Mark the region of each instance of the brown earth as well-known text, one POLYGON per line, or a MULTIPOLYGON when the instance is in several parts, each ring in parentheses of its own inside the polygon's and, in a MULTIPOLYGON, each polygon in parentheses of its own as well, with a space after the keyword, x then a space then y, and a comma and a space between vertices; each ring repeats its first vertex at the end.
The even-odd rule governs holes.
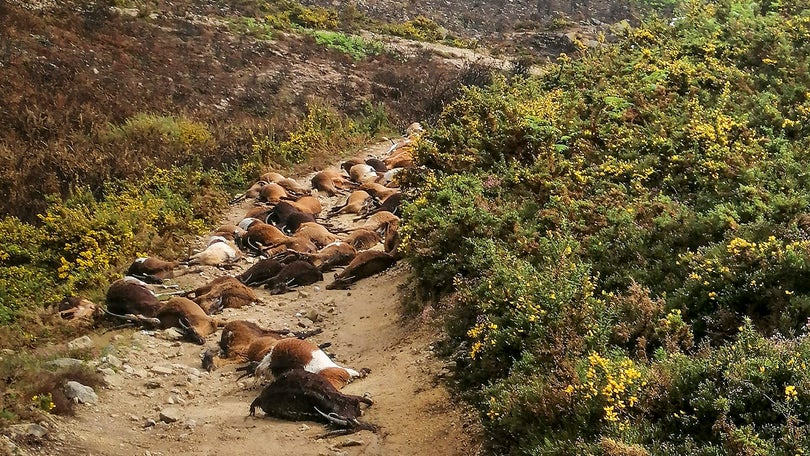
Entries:
MULTIPOLYGON (((270 328, 323 328, 323 333, 311 339, 316 343, 332 342, 327 351, 335 354, 337 363, 358 369, 368 367, 372 374, 348 385, 343 391, 350 394, 370 393, 375 402, 362 419, 381 427, 377 433, 363 431, 346 437, 317 438, 326 431, 323 425, 312 422, 288 422, 270 418, 248 417, 248 406, 262 389, 251 379, 237 380, 236 364, 209 373, 202 371, 200 357, 205 348, 185 342, 164 340, 165 332, 122 330, 96 336, 98 344, 124 362, 115 374, 106 376, 111 385, 99 392, 98 406, 80 406, 76 418, 57 418, 48 426, 53 429, 45 444, 37 449, 35 454, 154 455, 288 454, 305 455, 470 455, 480 453, 480 434, 473 414, 453 399, 442 378, 450 373, 433 353, 432 344, 440 337, 436 323, 404 316, 401 301, 403 284, 407 281, 408 268, 401 264, 382 274, 356 283, 351 290, 325 290, 332 273, 326 273, 325 281, 283 295, 271 296, 263 289, 256 290, 264 302, 241 309, 226 309, 223 316, 229 320, 248 319, 270 328), (179 412, 178 421, 168 424, 160 420, 160 411, 173 407, 179 412)), ((237 274, 250 265, 244 260, 236 270, 225 271, 212 267, 173 280, 183 289, 191 289, 224 274, 237 274)), ((222 223, 236 223, 252 203, 247 201, 229 211, 222 223)), ((390 146, 383 142, 361 152, 378 155, 390 146)), ((345 215, 331 221, 339 226, 351 226, 351 216, 345 215)), ((208 337, 206 347, 218 344, 220 332, 208 337)), ((326 211, 338 198, 321 197, 326 211)))

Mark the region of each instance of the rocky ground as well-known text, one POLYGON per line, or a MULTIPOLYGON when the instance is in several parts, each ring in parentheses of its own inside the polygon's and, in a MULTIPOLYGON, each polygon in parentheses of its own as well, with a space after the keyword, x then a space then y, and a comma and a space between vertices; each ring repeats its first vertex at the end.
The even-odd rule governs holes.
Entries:
MULTIPOLYGON (((326 273, 325 281, 282 295, 271 296, 263 289, 257 290, 263 302, 240 309, 226 309, 223 315, 227 320, 248 319, 270 328, 310 329, 323 328, 323 333, 311 339, 317 343, 332 342, 327 351, 334 354, 336 362, 350 367, 371 369, 371 375, 348 385, 343 392, 360 395, 369 392, 375 401, 362 419, 380 426, 379 432, 362 431, 346 437, 320 438, 326 427, 315 422, 287 422, 271 418, 248 417, 249 404, 262 390, 252 379, 237 380, 236 364, 209 373, 202 370, 200 356, 206 348, 177 339, 175 330, 157 331, 118 330, 96 335, 84 342, 102 348, 103 356, 91 363, 105 376, 108 386, 97 391, 97 403, 81 405, 75 418, 53 418, 40 429, 20 428, 14 445, 21 454, 68 455, 164 455, 280 454, 313 455, 470 455, 479 452, 480 437, 473 417, 451 397, 444 381, 450 369, 434 355, 432 345, 438 338, 436 325, 424 319, 404 318, 400 298, 408 274, 406 266, 400 264, 380 275, 360 281, 349 290, 325 290, 332 273, 326 273), (34 431, 48 433, 37 438, 34 431)), ((173 282, 185 290, 197 287, 220 275, 237 274, 251 265, 245 260, 238 269, 227 271, 211 267, 176 278, 173 282)), ((237 223, 252 203, 247 201, 229 211, 222 223, 237 223)), ((362 151, 366 154, 379 154, 391 145, 382 143, 362 151)), ((342 227, 352 223, 350 215, 332 221, 342 227)), ((206 347, 218 344, 219 332, 207 338, 206 347)), ((326 209, 339 198, 321 198, 326 209)))

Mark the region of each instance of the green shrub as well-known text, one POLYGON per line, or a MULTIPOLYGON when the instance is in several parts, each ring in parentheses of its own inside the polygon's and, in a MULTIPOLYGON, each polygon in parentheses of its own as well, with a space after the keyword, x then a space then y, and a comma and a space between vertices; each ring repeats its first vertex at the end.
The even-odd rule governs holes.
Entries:
POLYGON ((439 41, 443 39, 445 34, 442 28, 434 21, 424 16, 420 15, 413 19, 400 24, 385 24, 381 26, 381 32, 392 35, 420 41, 433 42, 439 41))
POLYGON ((494 454, 790 454, 807 447, 806 370, 795 365, 807 362, 806 332, 810 309, 808 271, 810 228, 810 165, 808 132, 810 3, 805 0, 784 3, 721 1, 685 3, 672 23, 657 18, 623 32, 619 42, 584 51, 578 61, 563 56, 540 77, 497 77, 486 87, 468 87, 460 98, 446 105, 435 127, 420 138, 415 147, 418 166, 406 179, 412 202, 404 207, 403 245, 424 295, 447 295, 448 352, 456 356, 459 385, 481 414, 494 454))
POLYGON ((343 34, 339 32, 321 31, 315 31, 313 34, 317 43, 338 51, 348 55, 355 60, 361 60, 369 56, 380 54, 383 50, 383 46, 381 42, 374 40, 368 40, 361 37, 343 34))

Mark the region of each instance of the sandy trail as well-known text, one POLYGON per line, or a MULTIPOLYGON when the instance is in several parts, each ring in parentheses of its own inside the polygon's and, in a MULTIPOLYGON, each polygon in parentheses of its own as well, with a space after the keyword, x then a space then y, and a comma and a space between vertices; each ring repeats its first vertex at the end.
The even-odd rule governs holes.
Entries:
MULTIPOLYGON (((115 384, 101 390, 99 406, 81 406, 77 417, 60 422, 61 444, 47 449, 44 454, 145 455, 256 455, 260 454, 297 455, 471 455, 479 452, 479 440, 472 417, 455 403, 439 378, 443 372, 443 362, 434 357, 431 345, 438 337, 434 325, 402 318, 399 287, 407 280, 407 270, 402 264, 382 274, 356 283, 351 290, 325 290, 334 273, 325 273, 325 281, 283 295, 271 296, 263 289, 256 289, 264 303, 240 309, 226 309, 223 316, 229 320, 250 319, 265 327, 300 329, 323 328, 323 333, 310 339, 316 343, 332 342, 328 351, 335 354, 337 362, 348 367, 372 369, 370 376, 351 383, 343 391, 350 394, 370 393, 375 402, 362 419, 380 426, 380 432, 361 431, 351 436, 317 439, 326 429, 316 422, 288 422, 270 418, 247 417, 249 405, 262 389, 250 379, 237 380, 236 364, 208 373, 202 371, 200 357, 205 347, 161 338, 161 333, 118 331, 103 337, 113 342, 106 348, 124 363, 111 378, 115 384), (180 418, 169 425, 160 421, 160 411, 173 407, 180 418), (317 312, 320 318, 316 323, 307 318, 317 312), (150 419, 157 424, 145 426, 150 419)), ((251 265, 244 261, 237 270, 227 271, 205 266, 204 272, 185 275, 173 281, 185 289, 191 289, 224 274, 237 274, 251 265)), ((231 209, 222 223, 238 222, 253 202, 247 201, 231 209)), ((379 143, 362 150, 362 154, 384 155, 391 143, 379 143)), ((217 345, 221 331, 207 338, 206 347, 217 345)), ((326 210, 339 199, 319 196, 326 210)), ((349 215, 332 221, 344 227, 352 223, 349 215)))

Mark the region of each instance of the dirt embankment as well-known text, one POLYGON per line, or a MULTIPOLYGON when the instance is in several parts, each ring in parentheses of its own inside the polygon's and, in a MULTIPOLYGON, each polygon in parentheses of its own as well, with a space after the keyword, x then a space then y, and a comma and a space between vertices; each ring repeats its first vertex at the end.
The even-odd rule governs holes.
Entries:
MULTIPOLYGON (((98 406, 81 406, 77 417, 53 422, 54 433, 36 454, 153 455, 293 454, 300 455, 469 455, 479 453, 480 437, 472 414, 453 400, 442 379, 449 371, 431 350, 439 334, 434 324, 403 318, 399 295, 409 272, 401 264, 380 275, 356 283, 351 290, 325 290, 332 273, 326 273, 325 281, 282 295, 271 296, 265 289, 256 290, 263 302, 241 309, 226 309, 224 316, 227 320, 248 319, 270 328, 323 328, 323 333, 311 339, 316 343, 331 342, 330 350, 341 365, 372 370, 369 376, 349 384, 343 392, 360 395, 370 393, 375 402, 362 419, 380 426, 379 432, 362 431, 351 436, 319 439, 325 427, 315 422, 288 422, 270 418, 248 417, 248 406, 262 389, 251 379, 237 380, 236 364, 209 373, 202 371, 200 357, 205 348, 188 342, 167 340, 162 332, 122 330, 97 336, 96 343, 112 356, 105 364, 109 386, 100 392, 98 406)), ((191 289, 224 274, 236 274, 250 265, 244 261, 237 270, 226 271, 206 266, 204 272, 185 275, 174 280, 182 289, 191 289)), ((252 202, 246 202, 228 212, 222 223, 234 223, 241 219, 252 202)), ((355 225, 350 215, 330 220, 341 228, 355 225)), ((380 143, 362 152, 379 156, 389 145, 380 143)), ((319 197, 327 210, 339 198, 319 197)), ((206 338, 206 347, 219 342, 220 332, 206 338)))

